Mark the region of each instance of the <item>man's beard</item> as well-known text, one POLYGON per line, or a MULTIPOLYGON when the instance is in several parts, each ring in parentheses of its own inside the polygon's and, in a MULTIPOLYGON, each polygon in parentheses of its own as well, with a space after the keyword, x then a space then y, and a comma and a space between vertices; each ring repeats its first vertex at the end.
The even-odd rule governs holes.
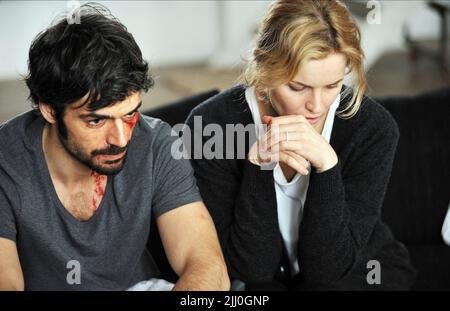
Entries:
POLYGON ((70 141, 70 137, 68 135, 66 140, 60 135, 58 135, 61 143, 66 151, 74 158, 82 163, 88 167, 92 170, 101 175, 105 175, 112 176, 118 174, 123 168, 126 159, 127 153, 121 159, 109 161, 105 161, 106 164, 111 164, 122 163, 118 166, 111 167, 109 166, 104 166, 94 163, 95 156, 100 155, 115 155, 120 154, 127 150, 129 143, 124 147, 121 148, 116 146, 112 146, 106 149, 99 149, 92 151, 90 155, 87 154, 80 149, 77 145, 70 141))

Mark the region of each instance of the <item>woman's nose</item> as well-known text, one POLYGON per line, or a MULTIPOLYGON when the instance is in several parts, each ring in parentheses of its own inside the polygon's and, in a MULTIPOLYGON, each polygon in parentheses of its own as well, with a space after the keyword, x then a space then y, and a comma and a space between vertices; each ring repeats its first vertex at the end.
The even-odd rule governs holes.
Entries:
POLYGON ((311 94, 311 95, 306 104, 306 108, 310 111, 315 114, 319 114, 322 110, 322 95, 320 91, 313 90, 313 91, 311 94))

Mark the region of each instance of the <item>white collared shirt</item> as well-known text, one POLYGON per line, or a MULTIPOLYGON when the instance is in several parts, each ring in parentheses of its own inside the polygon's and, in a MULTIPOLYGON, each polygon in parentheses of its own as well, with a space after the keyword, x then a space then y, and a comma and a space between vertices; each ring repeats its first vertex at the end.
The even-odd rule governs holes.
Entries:
MULTIPOLYGON (((304 176, 297 173, 289 183, 285 177, 279 164, 277 164, 273 171, 277 202, 277 206, 279 226, 282 237, 287 250, 291 265, 291 270, 294 276, 299 270, 297 248, 299 228, 302 218, 303 208, 306 198, 307 191, 309 183, 309 175, 304 176)), ((255 88, 251 87, 246 89, 245 96, 251 112, 256 129, 256 133, 257 137, 261 137, 259 131, 262 123, 259 108, 254 89, 255 88)), ((329 144, 334 122, 334 117, 340 101, 340 93, 332 104, 327 114, 324 126, 321 134, 329 144)))
POLYGON ((445 243, 449 246, 450 246, 450 202, 449 205, 448 210, 447 212, 442 229, 441 234, 442 232, 442 237, 445 243))

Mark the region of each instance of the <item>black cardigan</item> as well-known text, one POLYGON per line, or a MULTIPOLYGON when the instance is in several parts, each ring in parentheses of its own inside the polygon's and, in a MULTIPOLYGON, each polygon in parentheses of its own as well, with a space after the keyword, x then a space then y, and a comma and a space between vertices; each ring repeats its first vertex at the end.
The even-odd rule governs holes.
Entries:
MULTIPOLYGON (((351 120, 335 117, 330 143, 338 156, 338 165, 320 174, 312 169, 299 233, 298 256, 300 270, 304 280, 318 284, 332 284, 354 273, 364 276, 368 271, 366 265, 369 260, 375 259, 380 262, 383 281, 391 280, 393 284, 385 284, 387 288, 406 288, 410 286, 415 273, 409 262, 409 256, 405 247, 394 239, 390 230, 381 220, 381 207, 390 175, 399 134, 397 124, 386 110, 368 97, 364 97, 359 111, 351 120)), ((283 243, 279 229, 273 171, 263 170, 244 159, 193 159, 192 162, 200 191, 215 223, 231 277, 248 282, 271 282, 279 267, 283 243)), ((245 88, 241 84, 223 92, 206 101, 192 111, 186 122, 192 131, 191 143, 202 135, 194 130, 194 116, 202 116, 203 127, 214 122, 225 128, 225 124, 240 124, 247 125, 253 123, 252 116, 245 98, 245 88)), ((254 139, 247 137, 245 149, 247 153, 254 139)), ((347 100, 341 96, 340 109, 347 100)), ((212 137, 202 137, 203 143, 212 137)))

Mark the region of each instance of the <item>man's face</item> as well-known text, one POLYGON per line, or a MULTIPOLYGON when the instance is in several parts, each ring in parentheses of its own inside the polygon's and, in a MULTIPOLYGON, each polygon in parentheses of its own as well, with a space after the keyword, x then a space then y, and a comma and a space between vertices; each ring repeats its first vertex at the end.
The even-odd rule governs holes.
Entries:
POLYGON ((60 141, 68 153, 73 157, 84 164, 97 173, 104 175, 114 175, 118 173, 122 170, 126 157, 128 145, 131 139, 133 130, 138 121, 139 117, 138 109, 141 105, 141 97, 140 92, 135 92, 123 101, 118 102, 111 106, 92 111, 87 110, 85 105, 80 108, 77 104, 68 107, 64 114, 63 120, 67 133, 67 139, 60 135, 60 141))

